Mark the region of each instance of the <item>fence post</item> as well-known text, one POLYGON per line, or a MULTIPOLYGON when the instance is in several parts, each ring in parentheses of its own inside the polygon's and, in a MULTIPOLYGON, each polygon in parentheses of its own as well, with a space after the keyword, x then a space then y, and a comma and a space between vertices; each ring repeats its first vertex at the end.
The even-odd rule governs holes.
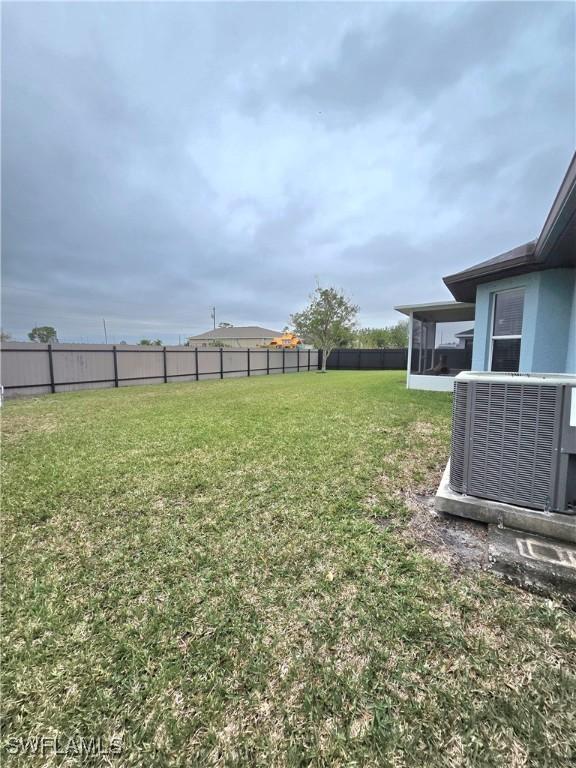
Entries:
POLYGON ((247 358, 247 375, 249 378, 251 374, 250 359, 250 348, 248 348, 247 353, 248 351, 247 358))
POLYGON ((113 357, 114 379, 114 385, 116 388, 119 386, 118 375, 117 352, 117 348, 116 345, 113 345, 113 357))
POLYGON ((318 351, 318 370, 321 370, 322 367, 323 351, 324 350, 320 349, 318 351))
POLYGON ((311 363, 311 351, 312 350, 308 349, 308 371, 310 371, 311 363))
POLYGON ((198 348, 196 345, 195 350, 195 375, 196 381, 199 381, 199 371, 198 367, 199 361, 198 352, 198 348))
POLYGON ((53 355, 52 344, 48 344, 49 366, 50 377, 50 381, 51 393, 55 393, 54 367, 53 366, 53 355))
POLYGON ((283 348, 282 351, 282 356, 283 354, 282 361, 282 373, 285 373, 285 348, 283 348))
POLYGON ((221 346, 220 351, 220 377, 222 380, 224 375, 223 366, 223 349, 221 346))
POLYGON ((266 350, 266 372, 268 376, 270 374, 269 357, 270 351, 268 347, 266 350))
POLYGON ((167 372, 167 359, 166 346, 164 346, 163 349, 163 367, 164 379, 164 383, 168 383, 167 372))
POLYGON ((358 349, 358 369, 363 369, 362 360, 363 360, 362 353, 362 349, 358 349))
POLYGON ((297 372, 300 372, 300 352, 298 348, 296 349, 297 357, 297 372))

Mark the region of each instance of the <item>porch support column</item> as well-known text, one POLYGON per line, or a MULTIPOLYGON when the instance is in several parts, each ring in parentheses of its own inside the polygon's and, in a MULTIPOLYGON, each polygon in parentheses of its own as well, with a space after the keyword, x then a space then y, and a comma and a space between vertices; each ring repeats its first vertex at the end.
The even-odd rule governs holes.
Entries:
POLYGON ((411 361, 412 355, 413 324, 413 312, 410 312, 409 318, 408 335, 409 336, 408 343, 408 349, 407 372, 407 377, 406 384, 407 388, 410 388, 411 361))
POLYGON ((419 320, 419 352, 418 373, 423 373, 422 355, 423 345, 423 338, 426 331, 426 325, 423 321, 419 320))

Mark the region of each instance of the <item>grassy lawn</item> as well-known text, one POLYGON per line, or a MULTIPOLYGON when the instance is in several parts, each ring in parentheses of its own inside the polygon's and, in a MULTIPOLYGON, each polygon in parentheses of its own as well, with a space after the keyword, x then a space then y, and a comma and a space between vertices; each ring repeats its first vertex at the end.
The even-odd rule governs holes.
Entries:
MULTIPOLYGON (((392 372, 330 372, 74 393, 6 403, 3 415, 4 664, 3 687, 4 739, 41 735, 122 737, 123 753, 109 763, 125 766, 567 766, 573 764, 576 741, 576 639, 574 614, 548 600, 529 595, 480 572, 455 573, 420 549, 407 533, 406 489, 432 490, 449 451, 450 395, 405 391, 403 374, 392 372)), ((79 756, 11 758, 21 765, 81 765, 79 756)))

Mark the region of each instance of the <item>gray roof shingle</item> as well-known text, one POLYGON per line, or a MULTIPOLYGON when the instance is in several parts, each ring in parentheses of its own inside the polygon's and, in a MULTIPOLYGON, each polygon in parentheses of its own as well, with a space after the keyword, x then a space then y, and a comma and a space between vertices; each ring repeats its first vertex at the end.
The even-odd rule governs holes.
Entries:
POLYGON ((204 333, 192 336, 189 338, 198 340, 205 339, 248 339, 273 338, 281 335, 281 332, 257 326, 233 326, 213 329, 204 333))

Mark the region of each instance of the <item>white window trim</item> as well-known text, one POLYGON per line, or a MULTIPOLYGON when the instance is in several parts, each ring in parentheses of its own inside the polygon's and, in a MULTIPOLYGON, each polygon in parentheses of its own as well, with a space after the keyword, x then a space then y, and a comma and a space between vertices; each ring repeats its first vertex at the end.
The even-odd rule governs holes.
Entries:
MULTIPOLYGON (((495 340, 509 340, 520 339, 520 356, 521 354, 523 333, 510 335, 494 335, 494 328, 496 301, 497 296, 506 292, 522 290, 524 294, 523 299, 523 314, 522 327, 524 324, 524 307, 526 290, 524 285, 521 285, 493 292, 491 298, 490 329, 490 339, 489 352, 488 371, 492 373, 493 349, 495 340)), ((519 360, 518 371, 520 368, 520 358, 519 360)))

